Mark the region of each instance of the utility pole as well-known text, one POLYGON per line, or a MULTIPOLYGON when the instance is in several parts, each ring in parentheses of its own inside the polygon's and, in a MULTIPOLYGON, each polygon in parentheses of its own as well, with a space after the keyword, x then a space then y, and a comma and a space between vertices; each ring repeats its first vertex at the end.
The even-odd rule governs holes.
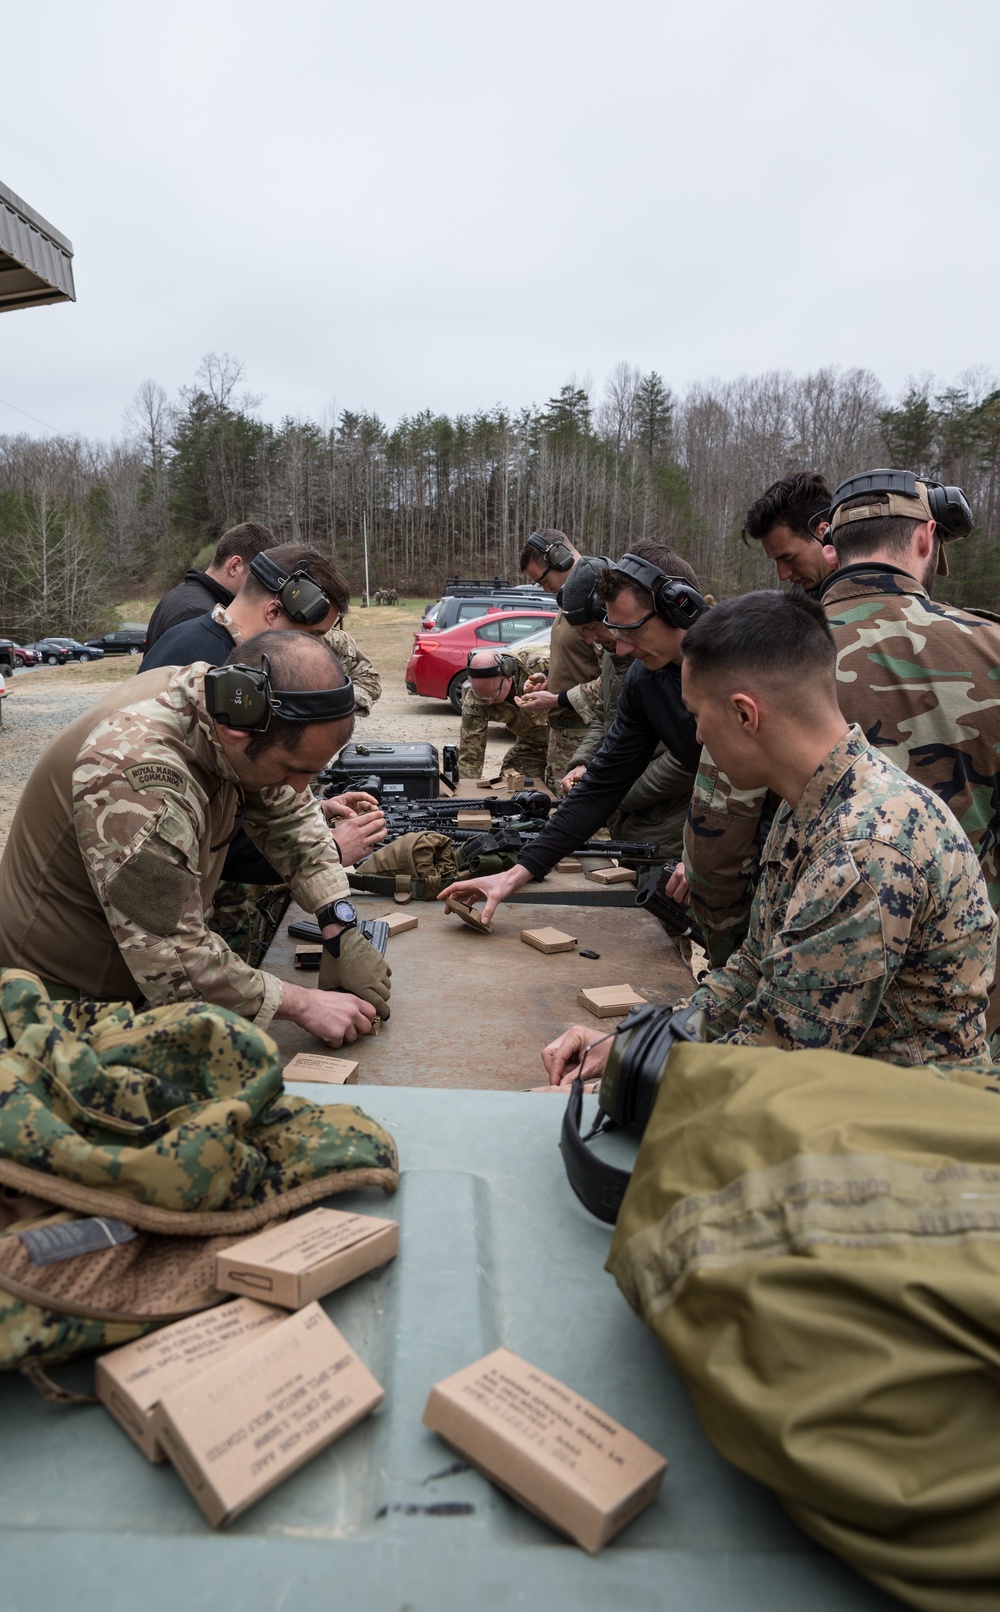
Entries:
POLYGON ((365 576, 365 607, 370 607, 369 576, 368 538, 367 527, 367 516, 363 513, 363 533, 365 576))

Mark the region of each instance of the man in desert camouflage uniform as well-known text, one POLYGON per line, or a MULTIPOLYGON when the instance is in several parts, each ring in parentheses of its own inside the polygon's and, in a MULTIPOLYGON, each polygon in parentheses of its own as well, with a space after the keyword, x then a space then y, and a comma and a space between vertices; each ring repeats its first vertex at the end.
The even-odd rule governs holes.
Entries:
MULTIPOLYGON (((770 788, 781 800, 768 838, 747 938, 723 967, 711 971, 690 1000, 704 1011, 710 1038, 735 1044, 846 1051, 898 1064, 989 1069, 985 1029, 986 992, 994 970, 997 924, 975 853, 958 823, 932 792, 908 779, 846 722, 837 704, 836 648, 819 605, 799 594, 759 593, 730 600, 703 614, 684 638, 682 678, 685 702, 697 720, 699 735, 740 789, 770 788)), ((576 1026, 543 1054, 554 1085, 572 1077, 582 1052, 598 1035, 576 1026)), ((606 1045, 587 1058, 586 1074, 599 1074, 606 1045)))
MULTIPOLYGON (((374 705, 381 696, 382 689, 380 675, 353 637, 341 625, 330 629, 323 634, 325 643, 337 657, 354 686, 357 712, 363 716, 369 715, 374 705)), ((346 612, 345 608, 341 613, 341 623, 346 612)))
MULTIPOLYGON (((916 781, 932 789, 958 819, 979 857, 994 911, 1000 909, 1000 693, 995 670, 1000 663, 1000 623, 990 615, 935 603, 928 595, 937 574, 947 575, 947 553, 928 506, 925 484, 916 481, 912 503, 893 504, 903 513, 890 513, 887 494, 868 493, 841 501, 841 488, 835 496, 827 558, 838 565, 822 587, 820 599, 838 650, 837 687, 844 718, 860 727, 873 747, 916 781)), ((739 792, 706 754, 698 775, 685 842, 693 908, 708 936, 711 961, 720 965, 746 932, 756 876, 760 818, 767 806, 762 792, 739 792)), ((1000 995, 993 989, 987 1022, 992 1037, 1000 1021, 1000 995)))
MULTIPOLYGON (((352 718, 290 722, 272 713, 264 731, 234 728, 208 712, 205 666, 159 668, 119 686, 65 729, 40 758, 24 790, 0 867, 0 965, 32 969, 57 994, 156 1004, 200 1000, 235 1010, 263 1029, 274 1017, 291 1019, 334 1046, 370 1030, 375 1013, 366 997, 383 995, 385 963, 349 922, 321 919, 323 937, 339 941, 338 989, 306 990, 248 966, 208 926, 206 919, 232 834, 243 822, 254 844, 289 883, 296 901, 317 915, 348 894, 349 885, 308 782, 350 736, 352 718)), ((277 691, 337 690, 347 681, 327 648, 304 633, 272 632, 242 644, 233 657, 259 667, 265 652, 271 663, 271 686, 277 691)))
MULTIPOLYGON (((600 650, 585 641, 578 628, 571 626, 561 608, 552 625, 548 672, 531 678, 521 699, 524 707, 546 714, 550 728, 544 783, 558 797, 565 793, 561 781, 569 769, 573 753, 582 739, 592 717, 599 692, 600 650)), ((583 558, 564 533, 556 529, 544 528, 531 534, 520 557, 520 568, 531 582, 540 584, 545 591, 557 596, 583 558)), ((611 563, 603 556, 597 562, 603 566, 611 563)))
POLYGON ((544 650, 530 646, 516 655, 488 650, 475 651, 470 655, 468 667, 469 682, 463 698, 459 752, 459 778, 478 779, 482 775, 489 722, 503 723, 515 742, 501 760, 499 772, 513 770, 540 781, 544 777, 549 733, 548 718, 544 711, 522 708, 519 702, 529 676, 546 674, 548 663, 544 650))

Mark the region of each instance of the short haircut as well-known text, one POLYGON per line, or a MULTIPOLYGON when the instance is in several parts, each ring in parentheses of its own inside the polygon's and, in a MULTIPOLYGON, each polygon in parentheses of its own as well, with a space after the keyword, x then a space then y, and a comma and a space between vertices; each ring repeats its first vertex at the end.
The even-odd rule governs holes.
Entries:
POLYGON ((828 682, 831 698, 836 699, 835 681, 836 648, 824 611, 819 605, 799 591, 767 590, 745 594, 721 602, 700 616, 684 637, 681 653, 695 675, 731 681, 746 675, 795 680, 800 691, 809 680, 828 682))
MULTIPOLYGON (((700 592, 700 585, 693 569, 684 559, 667 546, 653 541, 641 541, 630 546, 628 552, 656 566, 668 576, 687 582, 700 592)), ((604 569, 598 573, 594 585, 597 595, 607 603, 616 599, 622 591, 630 590, 642 601, 644 609, 652 610, 654 604, 653 595, 630 577, 611 569, 604 569)))
MULTIPOLYGON (((286 629, 260 633, 234 647, 226 659, 225 665, 244 665, 256 668, 262 667, 264 654, 268 657, 272 687, 290 692, 300 692, 342 687, 346 680, 346 675, 339 660, 320 637, 286 629)), ((309 723, 287 721, 272 714, 265 732, 252 734, 245 752, 247 760, 253 760, 270 749, 283 744, 291 753, 298 749, 309 723)))
MULTIPOLYGON (((915 518, 885 514, 887 516, 853 521, 839 527, 825 539, 833 545, 840 565, 847 565, 867 558, 879 552, 886 552, 902 557, 907 554, 914 531, 925 521, 915 518)), ((847 500, 838 506, 838 512, 878 504, 888 505, 888 494, 867 493, 847 500)))
MULTIPOLYGON (((544 555, 538 548, 527 543, 520 554, 519 567, 522 573, 526 572, 529 561, 533 561, 537 564, 543 566, 547 563, 544 555)), ((548 545, 556 542, 569 543, 570 541, 566 534, 560 530, 551 528, 537 528, 529 535, 542 537, 548 545)))
MULTIPOLYGON (((314 546, 301 543, 288 543, 270 547, 265 552, 267 557, 288 574, 301 570, 327 594, 334 609, 343 615, 349 608, 350 594, 347 582, 322 552, 314 546)), ((272 597, 272 592, 251 573, 244 583, 243 590, 250 598, 263 596, 272 597)))
POLYGON ((812 536, 809 522, 827 512, 832 500, 832 493, 823 475, 813 471, 801 471, 774 482, 748 509, 742 533, 744 543, 765 538, 777 525, 784 525, 799 536, 812 536))
POLYGON ((228 529, 219 540, 211 564, 217 567, 233 556, 240 556, 247 565, 260 553, 276 544, 276 537, 269 527, 252 522, 245 522, 228 529))

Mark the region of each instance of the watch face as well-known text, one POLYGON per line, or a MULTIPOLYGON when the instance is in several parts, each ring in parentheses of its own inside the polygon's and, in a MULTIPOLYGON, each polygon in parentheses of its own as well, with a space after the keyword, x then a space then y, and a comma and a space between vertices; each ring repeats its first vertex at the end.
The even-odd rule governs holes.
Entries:
POLYGON ((357 922, 357 915, 356 910, 351 902, 344 898, 333 903, 332 908, 333 921, 343 924, 351 924, 357 922))

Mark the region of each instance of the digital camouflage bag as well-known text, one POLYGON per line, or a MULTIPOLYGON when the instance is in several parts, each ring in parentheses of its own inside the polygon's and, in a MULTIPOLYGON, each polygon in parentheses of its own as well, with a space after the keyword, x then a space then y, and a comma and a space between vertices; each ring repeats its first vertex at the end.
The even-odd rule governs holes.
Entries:
POLYGON ((398 1161, 392 1136, 354 1105, 321 1106, 284 1093, 280 1056, 273 1040, 233 1012, 196 1003, 139 1011, 126 1003, 50 1000, 39 980, 27 972, 0 969, 0 1367, 64 1359, 81 1350, 117 1342, 219 1300, 210 1283, 215 1251, 262 1226, 335 1193, 374 1186, 393 1193, 398 1183, 398 1161), (53 1263, 37 1263, 28 1231, 58 1227, 82 1218, 121 1224, 125 1241, 53 1263))
POLYGON ((619 1216, 608 1265, 631 1305, 654 1331, 691 1394, 703 1426, 722 1456, 774 1490, 804 1530, 888 1591, 925 1612, 996 1612, 1000 1599, 1000 1100, 993 1076, 900 1067, 837 1053, 680 1044, 673 1047, 619 1216))

